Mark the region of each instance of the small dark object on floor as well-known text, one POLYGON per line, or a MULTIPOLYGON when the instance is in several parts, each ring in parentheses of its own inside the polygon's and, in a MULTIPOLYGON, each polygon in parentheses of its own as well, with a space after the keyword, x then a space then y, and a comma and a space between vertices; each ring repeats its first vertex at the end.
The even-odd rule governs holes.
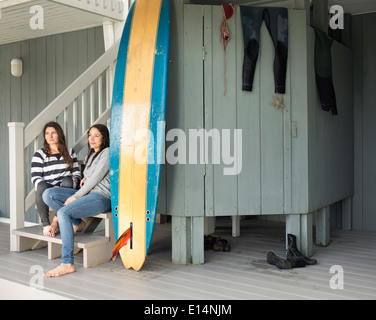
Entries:
POLYGON ((218 237, 210 235, 211 236, 204 236, 204 250, 209 250, 211 249, 215 251, 220 251, 229 252, 231 249, 231 247, 225 239, 221 239, 221 237, 218 237))
POLYGON ((221 240, 217 240, 214 245, 213 248, 214 251, 220 251, 229 252, 231 250, 231 246, 227 243, 227 240, 223 239, 219 239, 221 240))
POLYGON ((211 236, 211 235, 209 236, 204 236, 204 250, 208 250, 213 249, 213 247, 216 242, 216 241, 220 239, 220 237, 211 236))

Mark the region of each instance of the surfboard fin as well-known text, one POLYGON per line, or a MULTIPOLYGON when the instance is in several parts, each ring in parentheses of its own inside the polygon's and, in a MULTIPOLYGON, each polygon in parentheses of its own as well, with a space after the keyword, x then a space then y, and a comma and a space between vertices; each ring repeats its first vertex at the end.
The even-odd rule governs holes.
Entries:
POLYGON ((131 227, 127 229, 119 238, 114 247, 112 255, 112 260, 115 261, 116 257, 117 256, 119 251, 122 247, 126 245, 131 238, 132 234, 131 227))

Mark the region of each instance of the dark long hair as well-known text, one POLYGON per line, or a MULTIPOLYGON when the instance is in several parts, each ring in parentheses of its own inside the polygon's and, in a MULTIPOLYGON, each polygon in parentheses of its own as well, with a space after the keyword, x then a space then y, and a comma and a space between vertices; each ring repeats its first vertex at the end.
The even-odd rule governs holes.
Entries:
POLYGON ((43 142, 44 148, 48 158, 49 157, 51 156, 51 150, 49 145, 46 140, 45 135, 46 129, 50 127, 54 128, 56 131, 58 135, 58 149, 59 153, 63 156, 64 161, 67 165, 68 169, 72 172, 73 168, 73 160, 71 156, 68 151, 68 148, 67 148, 65 135, 61 126, 56 122, 51 121, 51 122, 46 123, 43 130, 44 144, 43 142))
POLYGON ((87 163, 89 159, 93 153, 95 153, 92 160, 91 160, 90 164, 86 163, 88 167, 92 164, 94 160, 102 150, 108 147, 109 147, 110 141, 110 137, 108 128, 105 125, 101 124, 96 124, 92 126, 91 126, 88 131, 87 136, 89 139, 90 129, 95 128, 101 133, 102 137, 102 143, 100 147, 100 149, 96 154, 94 149, 90 147, 90 144, 88 140, 88 154, 86 158, 87 163))

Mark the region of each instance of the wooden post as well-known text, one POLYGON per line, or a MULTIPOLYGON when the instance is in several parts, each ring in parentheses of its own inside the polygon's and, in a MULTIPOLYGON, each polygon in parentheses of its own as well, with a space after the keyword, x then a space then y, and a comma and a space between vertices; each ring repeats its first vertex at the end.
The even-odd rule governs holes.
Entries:
POLYGON ((301 229, 300 236, 300 250, 302 253, 308 257, 312 256, 312 240, 313 236, 312 231, 312 215, 310 212, 309 214, 305 214, 300 216, 301 229))
POLYGON ((191 219, 186 217, 172 216, 172 262, 175 264, 187 265, 187 264, 191 263, 190 256, 191 258, 191 219))
POLYGON ((232 216, 232 237, 237 238, 235 237, 240 237, 240 216, 232 216))
POLYGON ((115 41, 115 37, 114 26, 113 22, 109 21, 104 21, 103 24, 103 31, 104 39, 105 51, 107 51, 114 45, 115 41))
MULTIPOLYGON (((114 24, 110 21, 104 21, 103 24, 103 29, 104 41, 105 51, 107 51, 114 45, 115 41, 115 35, 114 24)), ((115 71, 115 67, 112 63, 107 70, 106 77, 106 109, 110 108, 112 101, 112 93, 114 78, 115 71)))
POLYGON ((186 265, 190 263, 195 264, 204 264, 204 217, 184 217, 172 216, 172 263, 177 264, 186 265))
POLYGON ((296 236, 297 240, 297 246, 299 250, 300 248, 300 215, 289 214, 291 215, 286 215, 286 249, 287 247, 287 234, 292 234, 296 236))
POLYGON ((293 215, 286 215, 286 249, 287 247, 287 234, 292 234, 296 236, 297 240, 297 246, 300 252, 309 258, 312 254, 312 215, 310 212, 309 214, 293 215))
POLYGON ((205 263, 204 262, 204 217, 192 217, 192 230, 191 234, 192 238, 191 242, 192 244, 191 250, 192 260, 192 264, 196 265, 205 263))
POLYGON ((342 229, 347 231, 352 230, 352 197, 350 197, 343 200, 342 201, 342 229))
POLYGON ((12 230, 23 228, 24 226, 25 199, 24 164, 24 123, 8 123, 9 131, 9 182, 10 204, 10 251, 18 251, 20 243, 18 237, 12 234, 12 230))
POLYGON ((330 239, 330 207, 328 206, 326 207, 321 209, 317 211, 316 233, 316 244, 321 246, 325 246, 329 245, 330 239))
POLYGON ((216 217, 215 217, 209 216, 211 217, 204 217, 204 234, 206 235, 210 235, 214 233, 215 232, 216 222, 216 217))

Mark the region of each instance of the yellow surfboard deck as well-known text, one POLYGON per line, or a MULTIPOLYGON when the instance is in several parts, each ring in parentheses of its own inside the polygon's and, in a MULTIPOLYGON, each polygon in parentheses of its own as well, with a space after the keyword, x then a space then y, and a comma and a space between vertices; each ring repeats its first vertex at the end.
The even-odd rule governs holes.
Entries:
POLYGON ((119 184, 118 229, 120 233, 132 226, 132 240, 120 250, 121 258, 125 267, 140 270, 146 259, 146 217, 147 179, 147 165, 151 100, 155 51, 162 0, 137 0, 135 4, 131 29, 130 33, 124 87, 120 156, 119 167, 119 184))

